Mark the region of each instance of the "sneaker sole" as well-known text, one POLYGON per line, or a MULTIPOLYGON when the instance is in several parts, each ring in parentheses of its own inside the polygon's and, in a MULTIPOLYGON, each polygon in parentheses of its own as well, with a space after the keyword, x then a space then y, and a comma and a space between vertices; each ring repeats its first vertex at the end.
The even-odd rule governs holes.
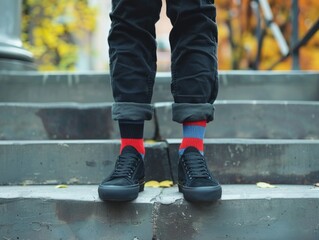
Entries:
POLYGON ((107 186, 99 185, 98 190, 99 198, 104 201, 117 201, 122 202, 127 201, 131 201, 137 198, 139 193, 139 192, 144 191, 144 183, 140 185, 139 184, 127 186, 123 186, 109 185, 107 186))
POLYGON ((216 186, 212 186, 194 187, 188 187, 180 185, 178 185, 179 191, 179 192, 183 193, 185 200, 192 202, 209 202, 216 201, 220 199, 222 194, 222 189, 220 185, 216 186))

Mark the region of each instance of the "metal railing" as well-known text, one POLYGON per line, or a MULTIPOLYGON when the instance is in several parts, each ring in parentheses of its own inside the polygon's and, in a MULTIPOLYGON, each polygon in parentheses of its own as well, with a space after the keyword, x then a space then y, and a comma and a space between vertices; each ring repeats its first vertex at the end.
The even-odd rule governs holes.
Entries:
POLYGON ((278 25, 274 22, 273 17, 272 11, 268 2, 268 0, 251 0, 251 7, 258 21, 256 35, 258 42, 258 50, 253 67, 256 71, 259 65, 263 40, 265 33, 266 29, 262 29, 261 23, 262 19, 260 10, 262 11, 266 24, 266 28, 270 29, 279 47, 282 57, 270 66, 267 70, 271 70, 283 61, 292 55, 292 70, 300 70, 299 55, 299 50, 302 46, 306 45, 308 41, 312 38, 319 28, 319 18, 313 26, 309 30, 302 39, 299 40, 299 31, 298 27, 299 9, 298 0, 291 0, 291 19, 292 29, 290 49, 278 25))

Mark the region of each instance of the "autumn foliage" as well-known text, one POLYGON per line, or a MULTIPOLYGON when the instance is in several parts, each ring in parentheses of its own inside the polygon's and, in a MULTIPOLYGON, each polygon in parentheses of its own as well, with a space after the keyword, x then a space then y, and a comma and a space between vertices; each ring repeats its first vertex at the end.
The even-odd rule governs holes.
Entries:
POLYGON ((88 6, 87 0, 24 0, 23 5, 22 32, 22 39, 24 46, 32 52, 40 70, 74 70, 78 55, 78 49, 77 42, 86 37, 93 32, 96 24, 96 19, 95 17, 97 10, 88 6))
MULTIPOLYGON (((233 0, 226 0, 220 1, 216 1, 217 11, 217 20, 219 28, 219 69, 254 69, 258 47, 256 35, 257 25, 257 18, 252 9, 251 5, 253 1, 249 0, 243 0, 239 1, 233 0)), ((273 13, 274 20, 280 28, 290 48, 291 46, 291 32, 293 27, 291 23, 291 0, 284 1, 272 0, 268 0, 273 13)), ((282 56, 277 43, 271 31, 266 28, 265 20, 261 22, 262 29, 265 29, 265 33, 262 46, 260 60, 257 69, 267 69, 282 56)), ((319 16, 319 0, 299 0, 299 39, 303 37, 306 33, 317 20, 319 16)), ((307 45, 301 48, 300 53, 300 67, 304 70, 319 70, 319 32, 317 32, 307 45)), ((291 57, 285 61, 277 65, 274 69, 279 70, 291 70, 291 57)))
MULTIPOLYGON (((25 47, 33 53, 40 70, 74 70, 78 55, 77 42, 93 33, 95 28, 97 9, 88 6, 88 0, 23 0, 23 11, 22 38, 25 47)), ((219 66, 220 70, 233 69, 267 69, 282 56, 279 47, 271 31, 266 26, 265 21, 260 22, 264 33, 263 42, 259 60, 256 64, 256 58, 258 51, 258 44, 256 36, 257 26, 257 18, 250 6, 258 0, 216 0, 217 12, 217 20, 219 31, 219 46, 218 50, 219 66)), ((291 32, 294 27, 291 23, 291 0, 269 0, 275 21, 280 28, 290 48, 291 46, 291 32)), ((299 0, 299 39, 303 37, 319 17, 319 0, 299 0)), ((307 45, 300 49, 300 66, 302 70, 319 70, 319 32, 317 32, 307 45)), ((280 63, 273 69, 280 70, 291 70, 291 56, 285 61, 280 63)), ((169 55, 166 53, 164 61, 169 62, 169 55)), ((159 66, 162 61, 159 55, 159 66)), ((170 66, 166 62, 164 66, 170 66)))

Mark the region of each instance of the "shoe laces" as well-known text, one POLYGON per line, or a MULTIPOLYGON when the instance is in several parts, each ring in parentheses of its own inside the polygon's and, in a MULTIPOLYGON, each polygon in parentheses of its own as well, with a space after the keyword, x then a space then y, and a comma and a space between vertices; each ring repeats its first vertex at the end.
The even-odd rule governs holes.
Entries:
POLYGON ((136 155, 132 154, 122 154, 124 155, 120 155, 116 163, 115 169, 112 175, 112 177, 131 177, 135 170, 138 164, 139 159, 136 155))
POLYGON ((184 160, 183 163, 186 170, 186 172, 190 179, 195 178, 211 178, 206 164, 205 158, 200 154, 188 154, 182 159, 184 160))

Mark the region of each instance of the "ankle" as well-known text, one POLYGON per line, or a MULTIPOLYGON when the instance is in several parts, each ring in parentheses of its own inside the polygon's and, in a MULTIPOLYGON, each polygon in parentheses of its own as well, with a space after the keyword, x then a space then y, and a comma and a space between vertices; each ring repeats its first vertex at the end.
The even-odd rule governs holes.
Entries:
POLYGON ((130 146, 134 148, 135 148, 136 151, 141 154, 142 158, 144 158, 145 154, 145 148, 143 139, 132 139, 122 138, 121 141, 120 153, 122 153, 122 151, 125 147, 130 146))
POLYGON ((184 152, 186 148, 190 147, 194 147, 199 150, 199 151, 203 156, 204 152, 204 145, 203 141, 206 128, 206 120, 202 120, 204 121, 187 122, 183 122, 183 138, 179 148, 179 155, 181 156, 184 152))
POLYGON ((144 158, 145 152, 145 150, 143 138, 144 125, 144 121, 121 120, 119 120, 119 126, 121 138, 121 141, 120 154, 126 146, 130 146, 134 147, 144 158))

